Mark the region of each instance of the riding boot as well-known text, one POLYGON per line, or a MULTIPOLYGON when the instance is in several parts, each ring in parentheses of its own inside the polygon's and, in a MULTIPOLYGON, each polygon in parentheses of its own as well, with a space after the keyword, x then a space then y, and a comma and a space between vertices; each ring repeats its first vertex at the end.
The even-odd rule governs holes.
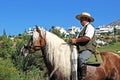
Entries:
POLYGON ((77 72, 78 76, 78 80, 81 80, 81 64, 79 63, 82 63, 78 60, 77 72))
POLYGON ((81 70, 79 68, 77 72, 78 76, 78 80, 81 80, 81 70))
POLYGON ((80 71, 81 75, 81 79, 79 80, 85 80, 86 75, 87 71, 87 65, 85 64, 84 63, 82 67, 81 65, 81 73, 80 71))

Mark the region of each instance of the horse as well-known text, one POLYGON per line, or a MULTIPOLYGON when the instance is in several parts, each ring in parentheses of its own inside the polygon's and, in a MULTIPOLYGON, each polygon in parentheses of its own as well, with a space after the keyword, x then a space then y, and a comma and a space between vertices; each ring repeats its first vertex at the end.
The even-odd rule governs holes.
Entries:
MULTIPOLYGON (((72 80, 71 75, 72 77, 71 70, 72 66, 71 65, 71 53, 72 53, 70 45, 65 42, 65 41, 54 34, 41 28, 37 26, 36 27, 36 28, 33 33, 33 34, 30 39, 21 50, 21 53, 25 54, 23 55, 34 53, 36 51, 41 50, 43 55, 44 61, 49 72, 50 80, 72 80)), ((112 52, 102 52, 98 53, 100 54, 102 61, 102 63, 98 66, 87 65, 87 70, 86 79, 84 80, 120 80, 120 56, 112 52)))

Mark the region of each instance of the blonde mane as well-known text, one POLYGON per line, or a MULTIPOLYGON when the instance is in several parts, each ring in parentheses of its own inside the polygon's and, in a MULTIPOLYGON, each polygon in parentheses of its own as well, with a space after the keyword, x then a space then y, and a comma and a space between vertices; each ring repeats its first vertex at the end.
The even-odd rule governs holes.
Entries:
POLYGON ((33 43, 34 43, 38 40, 39 36, 39 33, 36 31, 34 31, 33 34, 33 43))
MULTIPOLYGON (((41 32, 42 35, 46 34, 46 50, 47 54, 46 55, 47 59, 49 60, 51 64, 54 68, 54 70, 59 70, 59 72, 61 72, 65 77, 69 77, 70 79, 71 69, 71 63, 70 59, 71 51, 70 47, 65 41, 54 34, 50 32, 44 30, 40 28, 41 32)), ((34 40, 38 39, 38 37, 37 39, 38 35, 36 32, 35 35, 36 35, 34 40)))

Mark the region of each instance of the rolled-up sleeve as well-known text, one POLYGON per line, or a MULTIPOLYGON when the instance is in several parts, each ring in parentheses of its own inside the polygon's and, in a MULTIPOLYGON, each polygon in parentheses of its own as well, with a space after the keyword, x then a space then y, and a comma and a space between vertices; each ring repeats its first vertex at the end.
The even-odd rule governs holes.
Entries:
POLYGON ((87 26, 87 28, 85 32, 85 36, 89 37, 91 39, 94 35, 95 30, 93 26, 90 24, 87 26))

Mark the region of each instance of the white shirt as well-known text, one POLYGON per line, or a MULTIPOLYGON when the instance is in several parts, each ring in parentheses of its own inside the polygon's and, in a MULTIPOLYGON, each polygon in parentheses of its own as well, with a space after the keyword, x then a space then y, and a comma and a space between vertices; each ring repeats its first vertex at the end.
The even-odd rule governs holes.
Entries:
POLYGON ((94 35, 95 29, 92 25, 88 23, 85 33, 85 36, 89 37, 91 39, 94 35))

